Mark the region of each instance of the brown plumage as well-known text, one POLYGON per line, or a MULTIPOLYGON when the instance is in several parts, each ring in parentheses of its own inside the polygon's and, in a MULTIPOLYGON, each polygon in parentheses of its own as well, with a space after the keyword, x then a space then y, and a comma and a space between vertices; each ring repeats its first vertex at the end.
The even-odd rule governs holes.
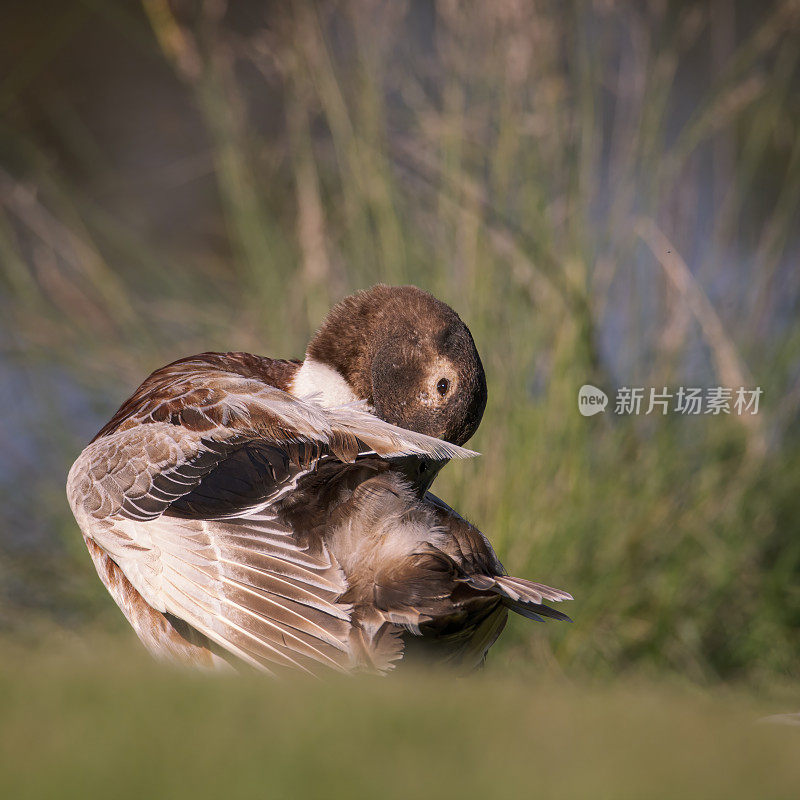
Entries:
POLYGON ((331 366, 343 376, 357 397, 366 399, 379 417, 396 425, 460 444, 468 441, 477 429, 486 406, 487 392, 484 371, 470 332, 452 308, 416 287, 392 287, 380 285, 347 298, 333 308, 308 348, 307 357, 331 366), (427 380, 431 376, 448 381, 448 392, 441 397, 434 387, 438 380, 427 380))
POLYGON ((486 398, 482 366, 467 328, 447 306, 412 287, 379 287, 340 303, 312 342, 304 362, 275 360, 242 353, 207 353, 178 361, 152 373, 93 440, 71 468, 66 490, 99 575, 145 645, 157 656, 202 666, 246 663, 270 671, 385 670, 414 653, 467 668, 477 666, 504 626, 508 609, 533 617, 566 618, 541 602, 568 599, 569 594, 507 576, 485 537, 426 489, 448 459, 475 455, 460 447, 479 424, 486 398), (368 317, 369 335, 361 327, 368 317))

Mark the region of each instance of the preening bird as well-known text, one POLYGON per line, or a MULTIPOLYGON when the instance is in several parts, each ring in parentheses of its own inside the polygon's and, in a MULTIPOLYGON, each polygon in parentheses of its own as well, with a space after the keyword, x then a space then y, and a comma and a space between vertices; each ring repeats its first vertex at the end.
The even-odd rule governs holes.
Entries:
POLYGON ((272 359, 245 353, 205 353, 177 361, 153 372, 87 446, 68 473, 67 496, 101 579, 147 648, 158 657, 210 668, 245 663, 270 672, 386 671, 414 653, 467 670, 480 664, 505 624, 509 609, 530 618, 568 619, 542 602, 572 599, 568 593, 507 575, 485 536, 427 490, 446 461, 476 455, 462 447, 478 428, 488 398, 484 371, 469 330, 451 308, 418 288, 378 286, 347 298, 334 307, 308 347, 303 362, 272 359))

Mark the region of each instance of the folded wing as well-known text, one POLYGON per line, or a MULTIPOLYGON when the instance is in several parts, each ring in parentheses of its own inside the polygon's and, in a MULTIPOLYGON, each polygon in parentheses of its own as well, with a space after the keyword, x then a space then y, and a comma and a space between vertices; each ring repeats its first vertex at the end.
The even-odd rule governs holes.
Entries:
POLYGON ((319 666, 346 670, 352 662, 349 640, 351 607, 339 600, 348 588, 341 570, 319 535, 291 529, 272 512, 273 505, 324 458, 351 462, 359 453, 372 452, 382 456, 421 455, 439 459, 469 456, 471 452, 388 424, 355 405, 327 410, 309 400, 304 401, 262 381, 214 366, 201 358, 153 374, 73 464, 67 485, 69 501, 85 536, 119 567, 127 581, 156 612, 182 620, 225 651, 265 670, 284 667, 315 672, 319 666))

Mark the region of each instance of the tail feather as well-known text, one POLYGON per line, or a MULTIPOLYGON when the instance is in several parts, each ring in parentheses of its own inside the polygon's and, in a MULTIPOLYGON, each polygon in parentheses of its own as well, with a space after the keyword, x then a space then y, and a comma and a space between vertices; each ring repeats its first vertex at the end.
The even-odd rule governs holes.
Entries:
POLYGON ((507 601, 504 603, 509 609, 525 617, 536 621, 543 622, 545 617, 561 621, 572 622, 571 618, 562 612, 551 608, 543 604, 526 604, 521 602, 507 601))
POLYGON ((568 592, 512 576, 491 576, 483 574, 466 576, 463 580, 474 589, 491 592, 501 595, 507 608, 527 618, 543 622, 545 617, 558 620, 572 622, 566 614, 546 606, 543 601, 557 602, 574 599, 568 592))
POLYGON ((541 603, 543 599, 553 602, 560 602, 564 600, 573 600, 572 595, 565 591, 553 588, 548 586, 512 576, 500 576, 494 579, 502 591, 500 593, 515 601, 541 603))

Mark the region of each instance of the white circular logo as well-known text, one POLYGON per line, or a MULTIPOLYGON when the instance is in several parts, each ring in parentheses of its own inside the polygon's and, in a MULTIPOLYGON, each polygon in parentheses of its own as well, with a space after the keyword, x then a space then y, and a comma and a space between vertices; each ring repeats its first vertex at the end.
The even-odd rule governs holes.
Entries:
POLYGON ((602 390, 590 384, 586 384, 580 387, 578 394, 578 409, 583 416, 592 416, 602 411, 604 411, 608 402, 608 397, 602 390))

